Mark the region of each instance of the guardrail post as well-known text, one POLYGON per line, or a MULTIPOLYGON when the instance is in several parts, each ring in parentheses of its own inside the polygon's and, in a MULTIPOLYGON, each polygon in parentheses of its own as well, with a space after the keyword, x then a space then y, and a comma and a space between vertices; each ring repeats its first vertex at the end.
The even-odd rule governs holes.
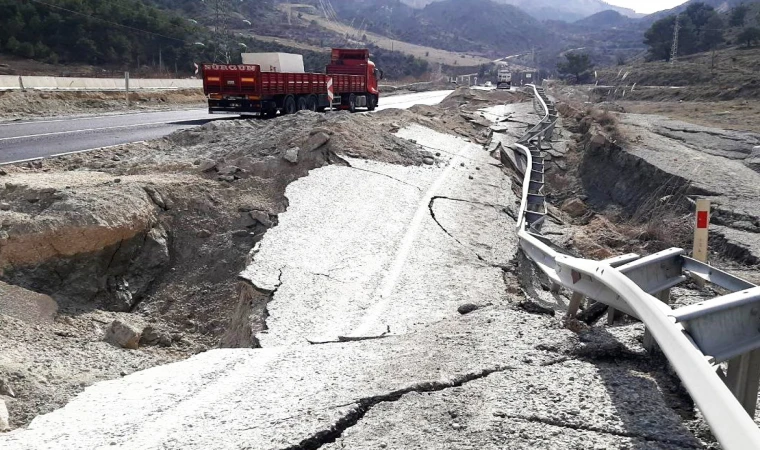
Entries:
POLYGON ((20 90, 23 91, 25 90, 22 79, 22 77, 20 76, 18 77, 20 90))
MULTIPOLYGON (((658 348, 656 342, 651 335, 648 329, 645 328, 642 344, 645 349, 650 353, 654 353, 658 348)), ((667 289, 653 295, 659 300, 666 304, 670 304, 670 289, 667 289)))
POLYGON ((758 390, 760 383, 760 348, 729 360, 725 382, 738 401, 751 417, 754 417, 757 402, 758 390))
POLYGON ((568 307, 567 318, 574 318, 576 317, 581 304, 586 297, 582 294, 577 292, 573 292, 568 307))

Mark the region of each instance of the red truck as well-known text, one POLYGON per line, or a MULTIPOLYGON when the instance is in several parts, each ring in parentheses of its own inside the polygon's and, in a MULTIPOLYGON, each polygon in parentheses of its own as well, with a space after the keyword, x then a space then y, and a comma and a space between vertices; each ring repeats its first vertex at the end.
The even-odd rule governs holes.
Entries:
POLYGON ((357 107, 364 107, 371 111, 375 109, 379 102, 378 80, 382 78, 382 73, 369 58, 369 49, 332 49, 331 62, 327 65, 325 74, 307 73, 263 72, 259 65, 238 65, 202 64, 202 71, 204 91, 208 99, 209 112, 256 113, 265 117, 274 117, 279 111, 283 114, 292 114, 300 110, 322 111, 331 106, 328 96, 328 79, 332 79, 334 95, 332 106, 336 108, 354 112, 357 107))

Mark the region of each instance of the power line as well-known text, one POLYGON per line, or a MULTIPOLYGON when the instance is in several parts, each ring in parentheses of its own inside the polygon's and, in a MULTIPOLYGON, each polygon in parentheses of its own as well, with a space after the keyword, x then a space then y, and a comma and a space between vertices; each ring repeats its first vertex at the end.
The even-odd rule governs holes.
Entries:
POLYGON ((184 40, 141 29, 117 23, 92 15, 72 10, 56 5, 51 4, 38 0, 29 0, 35 3, 47 6, 47 7, 65 11, 74 14, 101 21, 118 27, 152 35, 175 41, 189 44, 191 41, 184 40))

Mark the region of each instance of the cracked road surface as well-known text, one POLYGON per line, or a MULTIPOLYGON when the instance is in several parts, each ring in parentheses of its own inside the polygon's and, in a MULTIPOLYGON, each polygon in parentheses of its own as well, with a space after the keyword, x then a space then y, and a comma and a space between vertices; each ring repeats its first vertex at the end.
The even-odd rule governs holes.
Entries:
POLYGON ((457 314, 457 307, 464 303, 482 304, 500 302, 504 284, 501 270, 516 254, 516 242, 504 231, 513 229, 515 222, 502 210, 516 201, 505 176, 495 162, 480 146, 418 126, 412 126, 399 131, 398 136, 417 141, 440 155, 436 166, 402 167, 368 161, 348 159, 352 167, 331 166, 314 171, 307 177, 291 184, 286 191, 290 204, 288 211, 280 215, 279 226, 266 234, 252 264, 241 274, 261 290, 272 291, 278 287, 269 306, 268 330, 257 337, 263 348, 337 339, 341 336, 374 336, 390 330, 391 334, 405 333, 457 314))
MULTIPOLYGON (((268 332, 259 335, 263 349, 215 349, 183 361, 92 385, 62 409, 36 418, 27 429, 0 435, 1 449, 326 449, 476 449, 701 448, 676 411, 684 409, 676 380, 648 367, 638 342, 604 329, 589 337, 566 330, 558 318, 527 313, 513 305, 524 299, 517 286, 505 284, 516 249, 512 220, 503 208, 515 205, 509 179, 481 147, 415 125, 398 132, 440 154, 434 166, 405 167, 348 159, 352 167, 326 166, 291 184, 287 190, 290 206, 275 228, 268 232, 243 275, 260 289, 274 294, 269 306, 268 332), (384 338, 308 345, 307 339, 314 336, 379 336, 384 338), (456 311, 462 303, 474 303, 482 307, 464 316, 456 311)), ((531 105, 514 105, 514 110, 526 112, 531 105)))

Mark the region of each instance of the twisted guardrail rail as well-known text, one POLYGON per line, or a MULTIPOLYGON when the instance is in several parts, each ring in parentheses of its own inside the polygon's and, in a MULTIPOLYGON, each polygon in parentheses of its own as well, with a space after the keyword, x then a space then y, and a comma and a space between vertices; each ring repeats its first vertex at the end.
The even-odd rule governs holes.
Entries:
POLYGON ((601 261, 581 259, 559 253, 547 244, 548 240, 541 234, 541 228, 547 216, 543 150, 548 149, 558 121, 557 110, 541 87, 530 85, 534 95, 534 104, 542 119, 515 144, 502 148, 502 157, 510 162, 515 169, 523 174, 521 204, 516 228, 521 249, 554 283, 553 289, 566 288, 572 292, 568 315, 573 317, 585 297, 609 305, 613 318, 616 309, 640 320, 646 325, 645 346, 651 350, 655 342, 667 358, 704 416, 720 444, 728 450, 760 449, 760 431, 753 420, 760 378, 760 287, 720 270, 685 256, 683 249, 675 248, 645 257, 632 254, 601 261), (695 305, 674 309, 668 305, 670 289, 688 278, 715 284, 731 293, 695 305), (724 374, 720 366, 721 362, 729 362, 724 374))

